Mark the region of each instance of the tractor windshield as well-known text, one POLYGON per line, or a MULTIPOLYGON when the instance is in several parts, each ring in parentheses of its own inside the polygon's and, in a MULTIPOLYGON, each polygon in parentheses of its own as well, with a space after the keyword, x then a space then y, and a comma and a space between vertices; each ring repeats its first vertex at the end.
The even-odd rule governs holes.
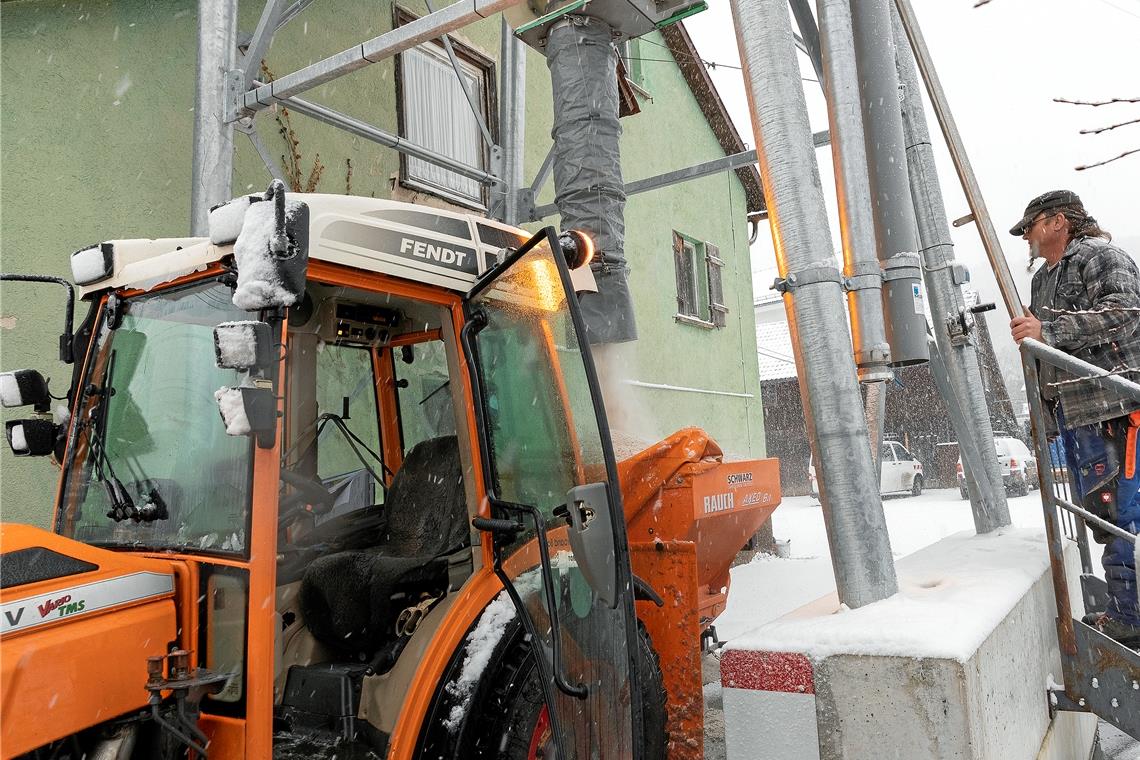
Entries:
POLYGON ((118 307, 117 328, 107 323, 114 319, 104 315, 79 399, 77 436, 70 452, 57 529, 64 535, 92 544, 242 554, 246 552, 251 474, 251 438, 227 436, 213 393, 220 387, 239 385, 239 372, 216 368, 212 328, 222 322, 250 318, 231 304, 231 289, 215 281, 123 300, 118 307))

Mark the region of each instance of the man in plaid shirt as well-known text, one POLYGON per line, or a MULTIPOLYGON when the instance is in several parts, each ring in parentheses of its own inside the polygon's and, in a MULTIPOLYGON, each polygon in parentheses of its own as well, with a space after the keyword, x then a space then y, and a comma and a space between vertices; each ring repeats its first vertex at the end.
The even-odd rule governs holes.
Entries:
MULTIPOLYGON (((1111 236, 1099 228, 1075 193, 1061 190, 1046 193, 1030 201, 1022 219, 1009 232, 1028 241, 1031 257, 1046 260, 1033 277, 1030 314, 1012 319, 1011 332, 1015 342, 1031 337, 1080 359, 1140 383, 1140 271, 1131 256, 1110 242, 1111 236)), ((1047 364, 1041 364, 1040 391, 1048 409, 1054 412, 1050 433, 1061 435, 1071 478, 1085 508, 1135 535, 1140 527, 1140 466, 1137 449, 1140 404, 1121 399, 1091 383, 1082 383, 1047 364)), ((1104 633, 1133 648, 1140 648, 1140 617, 1134 547, 1130 542, 1094 528, 1094 538, 1106 545, 1102 560, 1110 598, 1105 613, 1085 619, 1104 633)))

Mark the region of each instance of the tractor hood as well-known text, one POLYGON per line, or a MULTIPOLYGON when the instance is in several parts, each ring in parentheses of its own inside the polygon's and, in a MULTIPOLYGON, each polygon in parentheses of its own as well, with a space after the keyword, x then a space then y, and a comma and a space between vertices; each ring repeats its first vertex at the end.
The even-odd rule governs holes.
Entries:
POLYGON ((102 721, 146 706, 147 657, 163 655, 177 638, 174 570, 169 562, 102 550, 29 526, 0 524, 0 638, 4 655, 0 663, 0 738, 6 756, 18 755, 102 721))

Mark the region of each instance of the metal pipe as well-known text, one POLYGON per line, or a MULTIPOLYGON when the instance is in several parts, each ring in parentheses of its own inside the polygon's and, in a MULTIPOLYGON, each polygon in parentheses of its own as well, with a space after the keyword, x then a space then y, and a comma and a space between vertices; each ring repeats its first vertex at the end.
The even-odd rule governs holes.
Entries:
MULTIPOLYGON (((814 457, 839 598, 850 607, 859 607, 896 594, 897 583, 874 465, 848 336, 839 272, 835 277, 797 285, 784 294, 805 415, 814 457)), ((833 266, 831 239, 787 5, 781 0, 731 0, 769 213, 778 268, 785 281, 798 274, 833 266)))
POLYGON ((904 366, 928 361, 925 317, 922 311, 921 273, 918 237, 908 183, 902 121, 898 106, 898 84, 890 33, 889 0, 849 0, 855 59, 857 66, 872 212, 876 239, 876 253, 884 271, 883 310, 893 366, 904 366))
POLYGON ((1054 365, 1073 377, 1069 382, 1085 382, 1094 384, 1125 399, 1140 403, 1140 384, 1128 380, 1120 374, 1114 374, 1109 371, 1076 358, 1065 352, 1041 342, 1028 338, 1021 341, 1020 346, 1023 353, 1028 352, 1032 357, 1054 365))
POLYGON ((444 168, 485 185, 492 185, 500 181, 497 177, 481 169, 467 165, 400 137, 389 133, 355 118, 318 104, 296 98, 285 98, 278 101, 295 112, 342 129, 350 133, 444 168))
MULTIPOLYGON (((882 273, 876 257, 876 241, 855 55, 853 44, 850 8, 846 0, 818 0, 823 67, 822 81, 827 99, 845 276, 848 281, 848 308, 850 312, 854 355, 860 381, 867 384, 892 379, 890 345, 887 341, 882 298, 882 273)), ((877 393, 867 397, 877 402, 867 407, 869 428, 872 432, 872 451, 877 463, 884 421, 885 395, 877 393)))
POLYGON ((512 29, 504 16, 501 25, 501 46, 500 65, 502 69, 499 126, 504 162, 502 174, 504 199, 502 218, 507 224, 518 224, 522 216, 520 192, 524 183, 526 84, 526 46, 514 36, 512 29))
MULTIPOLYGON (((1000 514, 1000 509, 995 507, 994 496, 983 454, 979 449, 977 438, 971 434, 970 424, 959 403, 959 399, 935 337, 931 334, 927 336, 930 344, 930 370, 938 390, 946 405, 951 422, 957 436, 965 483, 970 501, 976 532, 980 534, 992 530, 994 521, 990 515, 1000 514)), ((1001 504, 1005 506, 1003 485, 999 480, 1001 504)), ((997 462, 996 453, 991 455, 992 461, 997 462)))
POLYGON ((1011 318, 1025 313, 997 234, 994 228, 971 165, 920 28, 909 0, 894 0, 901 23, 915 57, 973 217, 977 224, 982 243, 994 272, 1008 313, 1011 318))
POLYGON ((427 41, 493 15, 520 2, 520 0, 475 0, 467 2, 457 2, 336 54, 240 95, 239 115, 247 115, 264 109, 283 98, 288 98, 346 74, 384 60, 427 41))
POLYGON ((198 38, 191 188, 191 234, 197 236, 207 235, 209 208, 231 199, 234 149, 232 125, 225 121, 227 72, 235 68, 236 46, 236 0, 198 0, 198 38))
MULTIPOLYGON (((1041 496, 1045 522, 1051 573, 1057 604, 1057 614, 1058 638, 1061 651, 1070 657, 1077 656, 1077 646, 1072 614, 1072 609, 1065 569, 1061 530, 1056 508, 1052 504, 1054 485, 1052 467, 1042 469, 1039 464, 1038 470, 1041 481, 1041 496)), ((1039 379, 1035 361, 1031 360, 1032 348, 1024 340, 1021 345, 1023 372, 1031 412, 1033 436, 1039 462, 1050 461, 1043 406, 1040 394, 1032 392, 1038 385, 1039 379)), ((1066 688, 1070 696, 1075 696, 1075 683, 1066 677, 1066 688)))
POLYGON ((258 76, 261 63, 278 28, 278 22, 281 6, 284 0, 266 0, 263 10, 258 22, 241 66, 242 72, 242 91, 247 90, 258 76))
POLYGON ((821 30, 816 23, 809 0, 788 0, 803 43, 804 49, 812 66, 822 90, 825 80, 825 69, 822 60, 821 30))
POLYGON ((923 256, 927 298, 933 333, 948 381, 950 395, 944 394, 948 407, 959 411, 952 419, 958 439, 965 473, 971 474, 979 487, 968 489, 976 531, 981 534, 1009 525, 1011 521, 975 344, 978 337, 969 329, 974 324, 955 274, 962 269, 955 266, 952 243, 916 72, 896 14, 889 12, 896 45, 897 76, 902 88, 902 115, 910 189, 918 224, 923 256))

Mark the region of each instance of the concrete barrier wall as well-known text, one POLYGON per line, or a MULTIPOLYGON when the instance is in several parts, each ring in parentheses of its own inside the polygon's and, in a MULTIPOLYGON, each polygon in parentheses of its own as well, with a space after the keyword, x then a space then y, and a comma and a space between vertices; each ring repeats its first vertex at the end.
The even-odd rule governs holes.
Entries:
MULTIPOLYGON (((749 647, 726 650, 721 661, 727 756, 731 760, 1027 760, 1061 758, 1086 760, 1092 739, 1088 720, 1062 720, 1050 729, 1046 684, 1062 680, 1055 630, 1055 602, 1043 536, 1036 554, 1022 531, 1008 536, 969 537, 971 552, 969 573, 954 565, 963 536, 950 537, 946 546, 933 545, 899 562, 900 588, 919 588, 933 577, 951 593, 971 594, 971 584, 1010 584, 1005 613, 981 612, 982 622, 993 626, 965 656, 921 655, 911 642, 899 642, 906 655, 866 654, 868 633, 874 631, 871 609, 856 622, 851 654, 843 652, 841 618, 836 599, 821 600, 774 623, 770 635, 763 629, 742 638, 749 647), (1001 558, 990 572, 983 566, 990 551, 1001 558), (796 631, 801 631, 802 651, 771 651, 795 649, 796 631), (781 646, 764 649, 765 639, 781 646), (931 570, 946 562, 943 574, 931 570), (1025 561, 1009 560, 1020 553, 1025 561)), ((950 615, 940 624, 968 630, 979 622, 963 618, 961 599, 957 605, 933 606, 928 615, 950 615)), ((1076 545, 1068 546, 1067 557, 1072 600, 1080 605, 1076 545)), ((882 639, 898 639, 897 632, 884 627, 882 639)), ((897 616, 883 613, 888 625, 898 625, 897 616)))

